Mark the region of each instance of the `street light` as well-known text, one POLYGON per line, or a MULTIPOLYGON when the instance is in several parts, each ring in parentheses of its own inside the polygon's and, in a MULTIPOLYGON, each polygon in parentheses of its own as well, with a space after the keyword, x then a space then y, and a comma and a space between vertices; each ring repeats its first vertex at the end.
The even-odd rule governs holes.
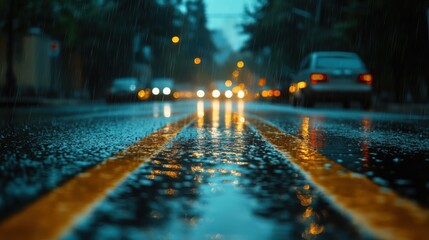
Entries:
POLYGON ((238 61, 236 65, 237 65, 237 67, 241 69, 242 68, 244 67, 244 62, 240 60, 241 61, 238 61))
POLYGON ((173 36, 171 40, 174 44, 175 44, 179 43, 180 39, 178 36, 173 36))
POLYGON ((197 57, 195 58, 194 59, 194 64, 198 65, 199 64, 201 63, 201 58, 197 57))

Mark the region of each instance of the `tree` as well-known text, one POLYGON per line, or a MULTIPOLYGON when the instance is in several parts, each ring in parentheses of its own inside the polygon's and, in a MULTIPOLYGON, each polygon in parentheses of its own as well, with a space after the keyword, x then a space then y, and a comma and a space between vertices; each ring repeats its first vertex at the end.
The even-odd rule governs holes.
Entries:
POLYGON ((428 27, 426 21, 426 12, 429 7, 429 2, 426 0, 417 0, 410 3, 399 0, 364 0, 362 1, 352 0, 349 5, 346 12, 346 20, 337 24, 343 35, 351 45, 350 47, 361 54, 369 64, 370 68, 375 72, 378 78, 377 87, 379 89, 393 88, 394 95, 397 102, 403 102, 406 92, 410 91, 413 95, 417 95, 417 91, 419 87, 417 80, 420 77, 426 78, 426 83, 429 87, 429 74, 427 71, 429 64, 427 57, 429 53, 428 36, 428 27))

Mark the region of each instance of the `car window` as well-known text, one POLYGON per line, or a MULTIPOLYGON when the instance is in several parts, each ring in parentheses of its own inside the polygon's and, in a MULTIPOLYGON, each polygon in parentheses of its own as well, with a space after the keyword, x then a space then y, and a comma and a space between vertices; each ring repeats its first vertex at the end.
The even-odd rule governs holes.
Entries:
POLYGON ((343 57, 318 57, 316 61, 316 68, 344 68, 355 69, 362 68, 363 66, 362 62, 358 59, 357 58, 343 57))

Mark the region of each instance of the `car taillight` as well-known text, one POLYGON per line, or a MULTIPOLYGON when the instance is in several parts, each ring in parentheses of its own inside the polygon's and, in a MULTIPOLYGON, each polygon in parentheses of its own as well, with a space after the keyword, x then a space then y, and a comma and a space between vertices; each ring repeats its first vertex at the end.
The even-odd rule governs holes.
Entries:
POLYGON ((358 81, 362 83, 368 84, 368 85, 372 84, 373 80, 373 78, 372 74, 367 73, 365 74, 360 74, 358 78, 358 81))
POLYGON ((310 76, 310 80, 312 84, 314 84, 326 82, 328 81, 328 78, 326 74, 320 73, 311 73, 310 76))

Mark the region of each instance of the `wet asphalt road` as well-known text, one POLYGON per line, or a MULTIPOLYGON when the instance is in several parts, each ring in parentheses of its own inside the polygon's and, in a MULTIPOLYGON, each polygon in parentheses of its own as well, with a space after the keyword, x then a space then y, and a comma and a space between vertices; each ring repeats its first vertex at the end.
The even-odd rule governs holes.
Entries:
POLYGON ((266 103, 220 102, 187 102, 76 106, 48 108, 17 109, 12 113, 1 110, 2 128, 0 135, 0 218, 4 223, 12 216, 44 195, 88 168, 94 166, 168 123, 174 122, 192 114, 197 116, 165 146, 159 146, 159 151, 132 173, 61 236, 65 239, 314 239, 372 239, 371 235, 365 232, 331 201, 303 173, 275 148, 261 137, 260 133, 246 122, 247 117, 257 118, 275 125, 280 131, 301 139, 304 143, 351 171, 362 175, 379 185, 417 203, 425 209, 429 208, 429 117, 325 108, 304 109, 266 103))

